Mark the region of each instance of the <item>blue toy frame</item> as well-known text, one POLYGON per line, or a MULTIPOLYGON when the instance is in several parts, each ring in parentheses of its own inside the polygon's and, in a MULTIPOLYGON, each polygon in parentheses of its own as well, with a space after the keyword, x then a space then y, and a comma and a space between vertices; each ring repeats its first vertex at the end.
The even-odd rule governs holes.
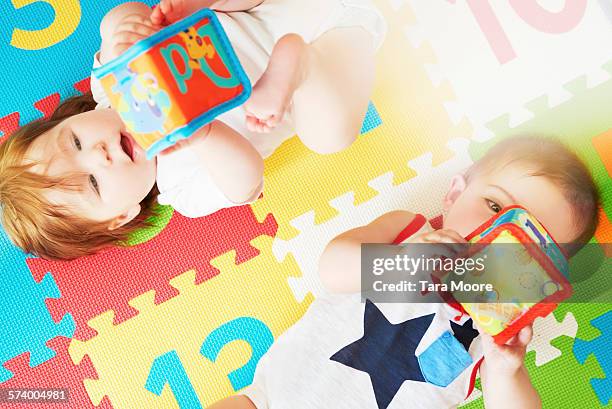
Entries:
POLYGON ((187 124, 167 135, 150 146, 147 151, 147 158, 150 159, 182 139, 186 139, 193 135, 197 130, 211 122, 220 115, 243 104, 248 100, 252 91, 252 85, 241 64, 215 12, 210 9, 202 9, 188 17, 166 27, 149 37, 139 41, 129 48, 126 52, 100 67, 94 68, 93 73, 96 78, 100 79, 118 70, 125 69, 130 62, 151 48, 202 20, 208 18, 223 47, 227 54, 229 67, 237 77, 244 90, 235 97, 211 109, 197 117, 187 124))

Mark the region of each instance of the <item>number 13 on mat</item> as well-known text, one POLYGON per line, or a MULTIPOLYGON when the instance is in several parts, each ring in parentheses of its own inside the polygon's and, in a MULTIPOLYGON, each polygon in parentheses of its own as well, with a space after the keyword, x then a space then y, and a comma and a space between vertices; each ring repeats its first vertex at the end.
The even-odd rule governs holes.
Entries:
MULTIPOLYGON (((261 321, 250 317, 241 317, 226 323, 209 334, 204 341, 199 351, 205 358, 214 363, 225 346, 235 341, 245 341, 252 347, 251 357, 245 365, 231 372, 227 376, 235 392, 251 384, 257 364, 260 359, 270 347, 274 341, 273 335, 267 325, 261 321)), ((160 396, 165 385, 169 385, 180 408, 185 409, 199 409, 203 407, 179 357, 176 351, 171 351, 154 359, 145 387, 149 391, 160 396)))

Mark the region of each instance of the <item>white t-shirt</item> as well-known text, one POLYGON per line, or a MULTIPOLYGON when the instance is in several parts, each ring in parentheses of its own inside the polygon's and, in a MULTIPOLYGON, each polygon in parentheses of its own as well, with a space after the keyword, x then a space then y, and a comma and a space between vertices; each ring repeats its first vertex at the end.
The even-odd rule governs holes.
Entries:
MULTIPOLYGON (((349 296, 325 296, 314 301, 303 318, 278 339, 259 362, 252 385, 241 392, 250 398, 258 409, 310 409, 323 408, 346 409, 412 409, 451 408, 461 404, 471 392, 482 354, 480 339, 469 317, 448 304, 438 303, 409 304, 403 303, 375 304, 369 301, 362 303, 360 294, 349 296)), ((420 216, 407 227, 409 237, 430 228, 424 217, 420 216)))
MULTIPOLYGON (((267 67, 274 45, 285 34, 297 32, 308 44, 335 27, 362 26, 371 33, 377 47, 381 45, 386 31, 384 19, 369 0, 267 0, 248 12, 216 13, 251 83, 255 84, 267 67)), ((199 157, 189 149, 183 149, 157 158, 157 185, 160 192, 158 203, 170 205, 185 217, 199 217, 214 213, 220 209, 239 205, 228 200, 214 183, 199 157)), ((268 157, 287 139, 296 134, 290 111, 286 114, 284 119, 270 134, 251 133, 246 126, 245 110, 240 106, 217 117, 221 121, 249 140, 264 159, 268 157)), ((110 103, 99 81, 92 75, 91 87, 94 98, 101 107, 109 107, 110 103)), ((253 202, 259 197, 261 190, 252 197, 253 202)), ((94 67, 101 65, 95 56, 94 67)))

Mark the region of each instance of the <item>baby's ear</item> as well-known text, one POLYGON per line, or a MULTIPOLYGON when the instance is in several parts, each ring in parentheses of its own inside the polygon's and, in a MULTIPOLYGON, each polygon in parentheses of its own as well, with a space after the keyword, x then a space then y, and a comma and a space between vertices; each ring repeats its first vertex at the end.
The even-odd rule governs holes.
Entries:
POLYGON ((467 182, 464 175, 456 175, 452 178, 449 190, 446 195, 444 199, 443 206, 445 211, 449 210, 450 208, 464 191, 467 187, 467 182))
POLYGON ((112 220, 109 225, 108 229, 112 231, 122 227, 131 222, 134 218, 140 214, 141 208, 140 204, 136 204, 127 211, 121 215, 112 220))

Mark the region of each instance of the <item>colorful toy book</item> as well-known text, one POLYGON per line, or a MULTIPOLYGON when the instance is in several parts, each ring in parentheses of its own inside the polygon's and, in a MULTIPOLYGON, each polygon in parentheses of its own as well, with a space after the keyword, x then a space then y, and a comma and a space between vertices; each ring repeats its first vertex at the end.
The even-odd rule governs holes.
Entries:
POLYGON ((523 207, 513 206, 504 209, 466 238, 470 243, 475 244, 469 257, 486 259, 486 268, 482 271, 471 271, 466 273, 463 280, 472 284, 492 284, 493 290, 488 291, 453 294, 465 310, 483 330, 492 335, 498 344, 503 344, 538 317, 547 315, 554 310, 559 302, 571 296, 572 288, 567 278, 569 274, 569 262, 564 252, 541 223, 523 207))
POLYGON ((120 115, 128 131, 151 158, 180 140, 190 137, 195 132, 221 114, 243 104, 251 94, 251 85, 215 13, 208 9, 203 9, 184 19, 162 29, 153 35, 136 43, 119 57, 100 67, 94 69, 93 73, 100 81, 113 107, 120 115))

